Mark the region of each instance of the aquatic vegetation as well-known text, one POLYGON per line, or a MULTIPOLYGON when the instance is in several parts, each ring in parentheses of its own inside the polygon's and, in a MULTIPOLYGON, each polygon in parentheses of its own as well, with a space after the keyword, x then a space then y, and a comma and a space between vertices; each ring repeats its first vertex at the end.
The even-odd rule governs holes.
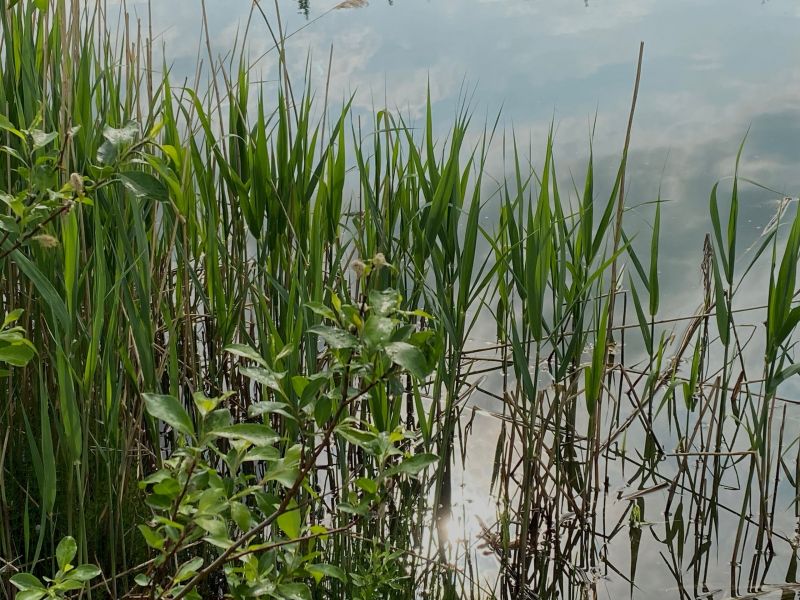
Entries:
POLYGON ((436 137, 431 98, 421 125, 387 108, 373 111, 371 124, 354 118, 349 101, 338 109, 290 74, 278 27, 280 89, 273 98, 251 79, 247 65, 209 60, 194 85, 176 84, 167 68, 153 64, 151 41, 123 12, 118 33, 109 25, 110 6, 60 1, 4 2, 0 13, 1 43, 0 296, 6 318, 0 336, 3 445, 0 460, 0 550, 3 597, 42 597, 507 598, 589 598, 611 573, 635 591, 641 548, 655 543, 683 598, 701 594, 718 552, 730 552, 730 593, 761 588, 776 554, 790 555, 787 582, 795 580, 797 542, 785 528, 797 513, 798 438, 787 425, 785 391, 800 368, 793 361, 800 215, 788 201, 754 247, 743 253, 739 239, 739 158, 729 197, 714 185, 709 204, 712 228, 699 261, 700 307, 665 320, 659 270, 663 200, 653 199, 651 232, 628 228, 625 177, 636 96, 616 175, 602 196, 590 147, 583 183, 564 190, 553 135, 542 141, 542 158, 526 157, 498 120, 477 127, 468 106, 462 105, 446 135, 436 137), (499 431, 484 492, 497 509, 465 547, 451 535, 459 504, 459 472, 475 461, 476 420, 489 419, 499 431), (770 273, 761 326, 736 296, 760 268, 770 273), (505 173, 487 172, 492 153, 503 153, 505 173), (472 341, 488 322, 496 337, 488 345, 472 341))

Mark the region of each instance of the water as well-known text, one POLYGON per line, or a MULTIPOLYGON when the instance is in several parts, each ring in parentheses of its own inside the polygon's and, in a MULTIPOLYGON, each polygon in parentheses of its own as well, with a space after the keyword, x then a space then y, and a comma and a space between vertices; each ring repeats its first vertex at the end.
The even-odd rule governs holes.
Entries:
MULTIPOLYGON (((557 0, 401 0, 393 5, 374 0, 369 7, 328 11, 337 3, 315 1, 306 8, 286 1, 280 6, 286 32, 293 33, 286 47, 294 69, 302 70, 310 54, 312 80, 325 83, 331 46, 330 97, 333 103, 355 92, 355 114, 386 106, 420 122, 429 86, 435 114, 443 125, 467 96, 478 121, 491 120, 502 107, 501 128, 513 129, 522 145, 531 147, 534 163, 542 158, 547 130, 553 123, 556 133, 556 154, 562 175, 572 172, 581 180, 593 124, 600 197, 608 190, 625 135, 639 41, 645 41, 643 73, 630 151, 627 198, 630 223, 649 223, 657 195, 666 201, 662 224, 662 317, 683 316, 700 303, 700 265, 704 234, 709 231, 708 198, 713 183, 732 174, 736 151, 747 133, 740 174, 771 187, 772 191, 745 185, 741 197, 742 249, 756 240, 783 196, 796 196, 800 187, 800 105, 800 39, 797 35, 800 7, 792 0, 597 1, 557 0)), ((693 562, 694 544, 701 548, 706 531, 689 538, 677 575, 671 571, 676 549, 665 542, 668 521, 674 523, 678 497, 665 515, 667 492, 663 489, 644 496, 641 527, 628 526, 630 501, 618 499, 618 492, 633 475, 633 466, 620 460, 609 467, 609 491, 598 507, 608 532, 617 531, 600 549, 614 567, 597 574, 596 597, 744 597, 753 554, 753 536, 744 538, 742 573, 730 567, 746 462, 727 473, 717 501, 732 510, 722 512, 710 546, 693 562), (633 574, 632 555, 637 556, 635 587, 625 580, 633 574), (637 551, 632 544, 641 533, 637 551)), ((463 485, 452 528, 460 552, 476 553, 479 518, 490 523, 495 508, 485 492, 493 454, 499 423, 489 412, 499 411, 497 400, 477 395, 472 402, 485 411, 476 414, 467 463, 460 476, 463 485)), ((176 73, 191 76, 196 63, 202 23, 196 0, 174 0, 153 5, 153 26, 176 73)), ((790 541, 776 542, 776 555, 753 597, 789 599, 797 596, 795 587, 787 584, 797 521, 791 503, 795 490, 784 482, 778 491, 775 530, 790 541)), ((213 55, 224 55, 244 29, 251 3, 245 0, 207 0, 213 55)), ((252 57, 269 51, 273 42, 257 13, 250 24, 249 51, 252 57)), ((767 273, 757 272, 737 298, 740 307, 762 303, 767 273)), ((271 86, 277 78, 274 52, 266 55, 254 69, 271 86)), ((472 343, 477 347, 493 342, 494 322, 477 328, 472 343)), ((678 444, 667 424, 659 424, 662 444, 670 452, 678 444)), ((487 579, 498 568, 490 556, 478 559, 487 579)), ((502 175, 502 157, 498 151, 487 170, 502 175)), ((693 527, 688 510, 693 498, 683 497, 685 528, 693 527)), ((675 473, 675 461, 658 467, 662 477, 672 477, 675 473)), ((630 456, 643 437, 631 432, 630 456)), ((790 411, 787 430, 796 430, 797 418, 790 411)), ((636 480, 622 494, 647 486, 636 480)), ((498 382, 491 378, 481 386, 489 390, 498 382)), ((264 9, 273 17, 275 8, 264 2, 264 9)))
MULTIPOLYGON (((672 293, 664 312, 686 305, 687 293, 693 298, 703 236, 708 230, 708 197, 713 182, 732 175, 737 147, 749 130, 741 172, 776 191, 744 189, 742 223, 752 227, 750 242, 771 216, 781 195, 796 196, 800 177, 796 167, 800 153, 800 107, 796 102, 800 88, 800 41, 796 35, 800 9, 792 0, 629 1, 473 0, 374 2, 362 9, 330 10, 337 2, 320 0, 308 4, 280 3, 285 32, 294 33, 287 44, 288 60, 301 71, 310 55, 312 78, 318 85, 326 81, 329 54, 333 46, 329 96, 332 103, 355 93, 354 108, 366 111, 385 105, 417 120, 422 116, 428 83, 438 124, 446 126, 461 98, 470 97, 477 125, 501 112, 501 127, 513 128, 521 145, 531 145, 535 165, 542 160, 547 129, 554 123, 559 171, 581 177, 588 152, 588 142, 595 119, 594 152, 599 164, 608 168, 597 177, 607 191, 624 140, 639 41, 645 41, 642 84, 632 136, 628 174, 629 223, 651 219, 652 207, 635 208, 660 196, 665 200, 663 268, 672 293)), ((175 73, 192 77, 198 56, 208 62, 199 38, 204 26, 195 0, 178 0, 153 5, 154 34, 164 43, 175 73)), ((244 0, 207 0, 213 56, 224 56, 244 30, 252 3, 244 0)), ((274 45, 258 12, 250 23, 249 55, 258 57, 274 45)), ((272 51, 253 68, 265 82, 277 81, 276 57, 272 51)), ((500 152, 488 171, 502 173, 500 152)), ((273 22, 275 10, 268 1, 262 4, 273 22)), ((146 19, 145 1, 132 5, 146 19)))

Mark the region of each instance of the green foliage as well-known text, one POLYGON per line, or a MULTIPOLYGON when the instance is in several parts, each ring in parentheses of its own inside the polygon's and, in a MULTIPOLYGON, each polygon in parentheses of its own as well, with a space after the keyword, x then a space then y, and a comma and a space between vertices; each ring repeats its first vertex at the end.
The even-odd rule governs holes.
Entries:
POLYGON ((71 597, 74 592, 84 590, 87 583, 101 574, 101 570, 96 565, 86 564, 75 566, 71 564, 76 556, 78 548, 74 538, 67 536, 60 541, 55 551, 55 556, 58 567, 56 575, 52 578, 45 577, 43 582, 32 574, 20 573, 11 577, 10 581, 18 591, 16 595, 16 600, 39 600, 45 598, 61 599, 71 597))
MULTIPOLYGON (((279 371, 253 349, 239 345, 228 348, 233 356, 257 363, 257 368, 239 364, 239 372, 272 398, 252 405, 248 421, 236 423, 229 404, 231 394, 210 398, 199 392, 193 396, 197 417, 195 423, 177 398, 168 395, 144 394, 146 412, 178 433, 177 447, 160 469, 140 482, 154 515, 150 521, 138 527, 147 545, 158 553, 154 562, 135 578, 138 585, 160 598, 200 598, 197 586, 212 572, 223 571, 229 592, 233 598, 271 597, 286 600, 311 598, 312 589, 330 578, 361 591, 353 597, 373 598, 367 591, 381 588, 373 573, 349 577, 339 567, 319 561, 327 555, 330 536, 349 533, 362 521, 378 520, 377 510, 386 502, 397 477, 417 477, 436 462, 437 456, 404 452, 414 435, 399 428, 383 432, 368 422, 353 417, 363 400, 392 402, 405 391, 401 381, 406 370, 422 379, 428 372, 421 363, 408 368, 389 351, 396 343, 422 354, 413 343, 413 328, 404 327, 399 295, 393 289, 370 295, 376 304, 316 306, 333 324, 309 329, 309 334, 319 334, 327 345, 321 364, 326 368, 311 375, 291 378, 298 396, 292 397, 284 390, 290 374, 279 371), (353 451, 362 453, 362 465, 348 474, 356 483, 343 489, 332 509, 348 516, 345 525, 337 527, 314 516, 331 507, 318 492, 311 476, 323 452, 347 453, 353 451), (269 426, 278 414, 289 418, 298 426, 281 436, 269 426), (388 321, 377 335, 370 322, 376 318, 388 321), (171 566, 175 559, 182 565, 175 570, 171 566)), ((403 553, 382 556, 381 568, 400 571, 392 565, 403 553)))

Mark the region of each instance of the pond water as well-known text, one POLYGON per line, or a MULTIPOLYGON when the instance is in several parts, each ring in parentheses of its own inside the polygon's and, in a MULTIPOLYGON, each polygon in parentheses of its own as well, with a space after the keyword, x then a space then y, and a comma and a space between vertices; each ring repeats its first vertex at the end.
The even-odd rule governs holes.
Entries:
MULTIPOLYGON (((742 223, 752 226, 751 242, 773 214, 781 195, 796 196, 800 181, 800 122, 799 5, 791 0, 674 0, 669 2, 617 0, 516 0, 374 1, 360 8, 334 10, 337 1, 280 2, 289 59, 300 72, 310 57, 312 80, 324 86, 332 48, 329 97, 334 101, 354 93, 356 110, 386 106, 419 121, 423 115, 428 84, 437 124, 446 129, 463 97, 470 97, 477 129, 500 113, 500 127, 514 131, 521 146, 533 148, 534 165, 542 161, 547 131, 553 123, 560 172, 582 178, 594 121, 594 155, 600 166, 600 194, 609 189, 625 137, 639 42, 645 43, 642 79, 632 136, 628 172, 628 204, 644 223, 652 218, 652 207, 635 208, 660 196, 665 200, 663 268, 670 284, 666 312, 694 297, 704 234, 709 231, 708 198, 713 183, 732 175, 738 146, 747 134, 740 173, 773 189, 775 193, 744 187, 742 223)), ((195 0, 177 0, 152 4, 153 33, 164 46, 175 74, 192 77, 199 57, 207 62, 201 13, 195 0)), ((245 31, 252 4, 245 0, 205 0, 214 57, 224 56, 245 31)), ((249 25, 249 56, 258 57, 274 45, 261 17, 256 12, 249 25)), ((267 82, 276 82, 275 52, 257 61, 254 72, 267 82)), ((128 4, 146 20, 146 1, 128 4)), ((274 26, 276 19, 273 4, 261 2, 274 26)), ((499 153, 489 171, 502 172, 499 153)))
MULTIPOLYGON (((324 86, 331 57, 329 98, 338 100, 354 92, 356 113, 385 105, 418 121, 423 118, 428 86, 437 123, 445 128, 461 101, 468 96, 477 123, 501 113, 500 126, 531 148, 534 165, 542 160, 548 128, 553 124, 560 174, 583 177, 593 126, 600 195, 610 188, 625 136, 640 40, 645 44, 641 84, 630 147, 627 200, 632 212, 628 221, 646 223, 653 217, 650 203, 660 195, 665 202, 662 219, 662 316, 686 316, 701 300, 699 268, 705 233, 709 231, 708 200, 713 183, 732 175, 738 146, 747 134, 740 174, 775 191, 745 184, 741 198, 742 248, 751 245, 772 217, 782 197, 796 197, 800 188, 800 6, 795 0, 436 0, 373 1, 367 6, 335 10, 336 2, 312 0, 305 3, 280 2, 289 59, 299 72, 311 57, 311 78, 324 86)), ((741 555, 745 573, 732 583, 730 565, 741 504, 740 472, 732 471, 718 491, 722 511, 712 537, 696 565, 691 563, 694 550, 702 547, 708 533, 699 531, 677 569, 685 578, 673 574, 674 554, 665 543, 665 523, 675 521, 677 498, 665 515, 666 491, 654 491, 640 528, 641 542, 629 530, 608 540, 601 550, 617 568, 587 575, 597 576, 596 597, 722 598, 746 594, 753 540, 746 537, 741 555), (695 586, 692 572, 702 563, 704 573, 695 586), (635 587, 626 581, 636 572, 635 587)), ((499 425, 493 417, 478 413, 472 435, 452 537, 463 537, 468 552, 477 554, 477 516, 489 523, 495 510, 485 491, 493 454, 499 425)), ((204 26, 197 0, 153 2, 153 29, 177 75, 193 76, 198 55, 205 59, 207 50, 199 41, 204 26)), ((798 597, 791 582, 797 521, 793 505, 794 487, 782 486, 778 494, 774 529, 785 538, 776 544, 776 556, 753 595, 784 599, 798 597)), ((224 56, 248 26, 252 3, 246 0, 206 0, 213 55, 224 56)), ((609 467, 610 492, 599 508, 610 531, 620 519, 627 530, 629 504, 616 495, 636 469, 623 463, 609 467)), ((274 43, 257 12, 249 23, 248 48, 251 58, 267 53, 274 43)), ((763 303, 766 275, 757 273, 737 299, 741 307, 763 303)), ((268 53, 255 67, 262 79, 275 83, 275 53, 268 53)), ((493 343, 494 321, 474 331, 475 347, 493 343)), ((482 554, 479 560, 488 579, 498 566, 482 554)), ((502 157, 498 151, 487 170, 502 176, 502 157)), ((498 410, 489 396, 474 399, 486 411, 498 410)), ((685 528, 693 527, 689 498, 685 499, 685 528)), ((797 431, 798 420, 789 412, 787 430, 797 431)), ((146 18, 146 2, 128 5, 146 18)), ((666 449, 677 445, 665 425, 666 449)), ((272 20, 276 7, 261 3, 272 20)), ((662 476, 675 474, 665 465, 662 476)), ((631 448, 643 440, 631 437, 631 448)))

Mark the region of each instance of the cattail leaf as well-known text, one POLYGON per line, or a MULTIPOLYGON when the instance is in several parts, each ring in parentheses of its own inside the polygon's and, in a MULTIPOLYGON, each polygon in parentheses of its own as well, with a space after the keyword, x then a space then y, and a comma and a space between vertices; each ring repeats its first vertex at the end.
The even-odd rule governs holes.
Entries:
POLYGON ((729 342, 730 326, 728 307, 722 279, 720 273, 717 259, 720 255, 715 251, 711 261, 713 273, 715 298, 715 316, 718 330, 722 343, 727 346, 729 342))
POLYGON ((719 258, 722 262, 723 272, 727 281, 731 280, 730 269, 726 254, 722 253, 725 246, 723 239, 717 197, 717 193, 719 182, 714 184, 710 197, 710 215, 712 223, 712 228, 716 243, 715 247, 717 248, 719 258))
POLYGON ((660 195, 656 205, 656 211, 651 242, 649 281, 648 292, 649 290, 649 312, 651 317, 657 315, 659 304, 659 282, 658 269, 659 247, 661 212, 661 202, 660 195))

